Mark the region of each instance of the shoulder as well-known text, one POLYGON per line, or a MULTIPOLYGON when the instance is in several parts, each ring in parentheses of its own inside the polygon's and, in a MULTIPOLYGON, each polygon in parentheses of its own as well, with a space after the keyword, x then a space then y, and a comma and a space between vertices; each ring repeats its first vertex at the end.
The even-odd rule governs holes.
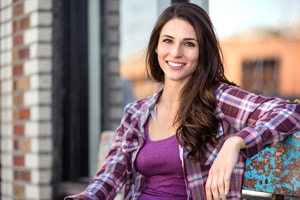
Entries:
POLYGON ((230 85, 225 83, 224 83, 220 85, 217 89, 215 93, 216 93, 217 99, 223 96, 227 96, 244 97, 246 95, 253 94, 249 92, 244 90, 237 86, 230 85))
POLYGON ((134 101, 126 105, 124 110, 125 112, 133 114, 134 113, 145 110, 146 109, 150 109, 154 107, 156 102, 158 99, 160 95, 163 90, 163 87, 160 87, 153 95, 140 99, 134 101))
POLYGON ((273 97, 268 97, 260 95, 258 95, 240 88, 240 87, 229 85, 224 83, 219 86, 216 91, 216 98, 218 102, 230 102, 233 104, 237 103, 239 104, 242 102, 248 102, 260 104, 266 101, 273 99, 279 100, 279 98, 273 97))
POLYGON ((151 97, 147 97, 145 98, 139 99, 132 102, 131 102, 125 106, 124 110, 126 111, 124 112, 135 113, 136 111, 143 110, 145 108, 146 108, 150 101, 151 97))

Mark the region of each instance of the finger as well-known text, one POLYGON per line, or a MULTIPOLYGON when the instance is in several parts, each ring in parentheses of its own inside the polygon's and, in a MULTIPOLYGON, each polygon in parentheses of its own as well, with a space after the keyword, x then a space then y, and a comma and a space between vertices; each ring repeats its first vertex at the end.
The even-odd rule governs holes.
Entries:
POLYGON ((206 183, 205 189, 206 191, 206 199, 208 200, 212 200, 211 185, 211 179, 212 181, 211 175, 209 175, 207 180, 206 183))
POLYGON ((225 194, 226 196, 229 192, 230 186, 230 181, 231 173, 226 173, 224 177, 224 182, 225 192, 224 190, 225 194))
POLYGON ((219 175, 218 184, 218 190, 220 195, 223 200, 226 199, 225 192, 225 186, 224 177, 225 177, 224 173, 223 173, 219 175))
POLYGON ((218 183, 219 175, 217 175, 219 174, 215 175, 212 181, 211 188, 212 195, 214 200, 219 200, 219 194, 218 183))

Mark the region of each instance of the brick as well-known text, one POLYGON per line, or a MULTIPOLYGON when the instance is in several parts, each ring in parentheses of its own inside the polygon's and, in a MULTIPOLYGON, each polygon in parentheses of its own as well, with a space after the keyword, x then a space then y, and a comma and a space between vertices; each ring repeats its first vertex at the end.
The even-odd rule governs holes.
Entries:
POLYGON ((20 24, 19 26, 20 22, 17 20, 16 19, 13 23, 13 30, 11 31, 16 32, 20 29, 19 28, 20 24))
POLYGON ((21 173, 21 180, 29 182, 31 181, 31 172, 29 171, 24 171, 22 172, 21 173))
POLYGON ((12 77, 12 69, 11 71, 12 67, 10 66, 3 66, 0 68, 1 74, 1 81, 8 79, 11 79, 12 77))
POLYGON ((25 191, 26 199, 44 199, 42 200, 48 199, 52 199, 52 187, 48 185, 44 186, 39 185, 35 185, 27 184, 25 187, 25 191))
POLYGON ((24 166, 25 162, 25 160, 24 155, 14 155, 13 158, 13 164, 17 166, 24 166))
POLYGON ((50 12, 35 12, 30 15, 30 25, 31 27, 40 26, 50 26, 52 23, 52 13, 50 12))
POLYGON ((15 79, 15 81, 13 81, 13 89, 15 92, 18 88, 18 83, 15 79))
POLYGON ((14 150, 19 150, 19 141, 17 140, 15 140, 13 146, 14 146, 14 150))
POLYGON ((51 10, 52 8, 52 1, 48 0, 32 0, 30 1, 25 1, 24 4, 24 12, 25 14, 34 12, 38 10, 51 10))
POLYGON ((19 118, 23 120, 28 119, 30 119, 30 111, 27 107, 26 109, 21 109, 19 112, 19 118))
POLYGON ((11 153, 1 152, 1 168, 8 167, 10 167, 11 168, 13 164, 12 157, 11 153))
POLYGON ((24 59, 29 58, 29 52, 30 54, 29 49, 29 47, 26 48, 20 49, 19 48, 18 55, 19 60, 20 59, 24 59))
POLYGON ((47 57, 52 57, 52 47, 51 43, 44 44, 38 43, 40 44, 36 43, 33 43, 35 44, 30 45, 30 58, 47 57))
POLYGON ((6 7, 8 8, 2 9, 2 11, 0 13, 1 15, 1 19, 0 17, 1 22, 7 21, 11 19, 12 18, 11 7, 6 7))
POLYGON ((22 18, 20 21, 20 29, 23 30, 30 28, 30 16, 29 16, 22 18))
POLYGON ((31 140, 29 139, 20 139, 18 142, 18 150, 25 152, 30 152, 31 150, 31 140))
POLYGON ((13 42, 14 48, 16 46, 23 45, 23 34, 18 34, 20 35, 15 35, 13 38, 13 42))
POLYGON ((8 37, 2 39, 0 45, 1 43, 1 51, 7 51, 12 49, 13 44, 12 40, 12 36, 8 36, 8 37))
POLYGON ((13 189, 14 195, 18 196, 19 197, 25 197, 25 187, 22 185, 20 185, 16 183, 14 183, 13 189))
POLYGON ((12 108, 13 104, 13 96, 10 94, 6 95, 1 96, 1 107, 4 108, 12 108))
POLYGON ((1 123, 1 137, 8 137, 12 138, 13 136, 13 127, 11 123, 1 123))
POLYGON ((31 153, 27 153, 25 156, 25 165, 26 167, 35 169, 40 168, 49 168, 49 166, 52 166, 52 155, 51 153, 47 154, 41 154, 31 153))
POLYGON ((51 42, 52 40, 52 32, 51 28, 47 27, 33 27, 35 28, 28 29, 24 31, 24 44, 30 44, 43 41, 44 42, 51 42))
POLYGON ((13 17, 15 17, 23 14, 23 3, 19 3, 21 4, 17 4, 13 6, 13 17))
POLYGON ((17 51, 16 49, 11 52, 12 59, 13 61, 17 61, 19 58, 18 53, 18 49, 17 51))
POLYGON ((3 8, 10 5, 12 2, 12 0, 2 0, 0 1, 1 7, 2 8, 3 8))
POLYGON ((52 143, 52 139, 50 137, 48 138, 37 138, 31 139, 31 152, 51 152, 53 149, 52 143))
POLYGON ((38 1, 40 0, 33 0, 29 1, 25 1, 24 4, 24 13, 27 14, 38 10, 38 1))
POLYGON ((1 151, 7 152, 11 152, 15 149, 12 148, 14 147, 13 140, 10 138, 1 138, 1 151))
POLYGON ((20 180, 21 174, 20 176, 20 171, 18 170, 14 170, 13 174, 14 180, 20 180))
POLYGON ((14 135, 19 136, 23 136, 25 131, 25 129, 24 125, 14 125, 13 127, 13 131, 14 135))
POLYGON ((13 113, 13 119, 14 121, 19 119, 19 111, 17 110, 12 111, 13 113))
POLYGON ((52 126, 50 122, 39 122, 33 121, 35 122, 30 121, 26 121, 28 122, 25 122, 25 131, 24 129, 25 135, 26 137, 30 137, 45 136, 51 136, 52 134, 52 126))
POLYGON ((17 85, 17 89, 22 91, 27 90, 31 89, 30 88, 30 78, 28 77, 24 77, 26 78, 22 78, 18 80, 17 85))
POLYGON ((12 196, 13 194, 13 189, 12 182, 7 182, 1 181, 1 195, 2 199, 3 199, 8 196, 12 196))
POLYGON ((12 114, 11 110, 2 110, 1 114, 1 118, 2 122, 11 122, 13 119, 13 112, 12 114))
POLYGON ((1 181, 3 184, 4 180, 10 182, 12 182, 14 180, 13 171, 10 167, 8 168, 4 167, 6 168, 2 167, 1 170, 1 179, 2 179, 1 181))
POLYGON ((33 106, 30 111, 31 119, 32 120, 36 121, 41 120, 51 120, 51 110, 50 106, 33 106))
POLYGON ((15 94, 13 97, 13 105, 18 106, 23 105, 23 94, 17 93, 19 94, 15 94))
POLYGON ((28 106, 32 106, 42 104, 50 104, 51 102, 51 91, 26 91, 24 94, 24 105, 28 106))
POLYGON ((49 59, 34 59, 30 60, 26 60, 24 63, 24 75, 30 75, 37 74, 41 72, 49 72, 50 74, 52 67, 52 61, 49 59))
POLYGON ((3 66, 11 64, 12 59, 12 55, 10 51, 5 52, 1 53, 1 65, 3 66))
POLYGON ((52 83, 52 79, 50 75, 39 75, 35 74, 30 77, 30 88, 34 90, 35 89, 51 89, 52 83))
POLYGON ((50 184, 52 180, 51 171, 51 169, 46 169, 48 170, 31 170, 31 182, 35 184, 50 184))
POLYGON ((18 64, 20 65, 15 65, 13 68, 13 76, 18 76, 23 75, 23 68, 24 68, 23 64, 18 64))
POLYGON ((13 22, 9 21, 8 22, 1 24, 0 30, 1 32, 1 36, 4 37, 12 34, 12 23, 13 22))

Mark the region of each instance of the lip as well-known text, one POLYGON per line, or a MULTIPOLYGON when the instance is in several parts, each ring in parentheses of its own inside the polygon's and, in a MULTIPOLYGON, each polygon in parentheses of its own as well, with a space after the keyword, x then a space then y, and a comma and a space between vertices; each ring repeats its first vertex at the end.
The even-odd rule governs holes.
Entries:
POLYGON ((186 63, 178 62, 166 61, 169 66, 173 69, 180 69, 186 65, 186 63))

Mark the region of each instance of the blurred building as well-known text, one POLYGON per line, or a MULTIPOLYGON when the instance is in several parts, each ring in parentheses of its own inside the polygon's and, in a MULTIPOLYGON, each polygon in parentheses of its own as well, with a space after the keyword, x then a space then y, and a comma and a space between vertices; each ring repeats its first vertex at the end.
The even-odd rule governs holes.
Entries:
POLYGON ((37 200, 50 199, 59 199, 68 194, 76 193, 86 187, 90 177, 95 175, 96 171, 99 140, 100 133, 104 130, 115 129, 120 120, 123 109, 123 101, 122 82, 119 76, 118 50, 119 46, 119 0, 92 0, 86 1, 72 0, 0 0, 0 40, 1 44, 0 55, 1 74, 0 78, 1 90, 1 139, 1 199, 37 200))
POLYGON ((300 97, 300 84, 298 84, 300 73, 300 24, 292 27, 285 27, 281 30, 259 29, 253 29, 246 32, 246 33, 221 40, 221 47, 224 53, 227 75, 230 80, 234 80, 236 82, 243 88, 259 94, 262 94, 268 96, 278 96, 290 100, 294 100, 300 97))

